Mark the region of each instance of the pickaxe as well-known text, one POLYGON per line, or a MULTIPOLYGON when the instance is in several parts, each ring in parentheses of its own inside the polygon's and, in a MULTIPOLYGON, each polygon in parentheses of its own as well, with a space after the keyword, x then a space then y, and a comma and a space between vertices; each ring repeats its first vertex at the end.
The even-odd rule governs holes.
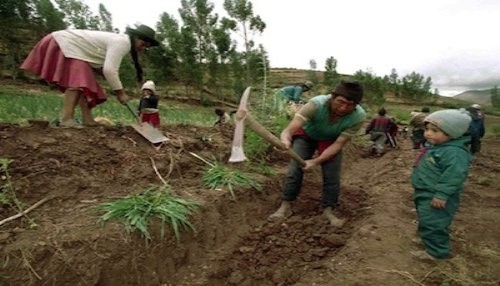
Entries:
POLYGON ((244 153, 243 148, 244 129, 246 125, 262 138, 274 146, 282 150, 286 149, 286 153, 293 159, 297 161, 302 166, 306 166, 305 161, 295 152, 290 148, 287 149, 283 143, 273 134, 267 130, 249 114, 247 107, 248 98, 250 93, 251 87, 247 87, 242 96, 240 102, 238 109, 235 115, 235 128, 231 154, 228 162, 241 162, 247 159, 244 153))

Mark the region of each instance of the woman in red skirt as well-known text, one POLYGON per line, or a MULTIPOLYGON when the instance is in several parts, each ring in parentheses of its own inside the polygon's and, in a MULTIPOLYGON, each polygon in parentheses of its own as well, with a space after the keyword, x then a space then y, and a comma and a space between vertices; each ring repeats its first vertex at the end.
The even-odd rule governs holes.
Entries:
POLYGON ((79 30, 64 30, 53 32, 39 41, 22 64, 21 69, 33 72, 49 82, 57 85, 64 94, 63 111, 61 122, 62 126, 72 126, 76 124, 74 116, 76 106, 80 105, 83 125, 89 126, 96 125, 91 112, 92 108, 106 100, 106 96, 96 80, 96 73, 104 76, 110 87, 114 92, 119 102, 124 103, 128 100, 119 77, 119 67, 124 56, 130 52, 135 66, 137 80, 142 83, 142 69, 138 60, 138 53, 149 47, 158 46, 159 42, 155 38, 155 31, 147 26, 141 25, 134 29, 128 27, 125 35, 101 31, 79 30))

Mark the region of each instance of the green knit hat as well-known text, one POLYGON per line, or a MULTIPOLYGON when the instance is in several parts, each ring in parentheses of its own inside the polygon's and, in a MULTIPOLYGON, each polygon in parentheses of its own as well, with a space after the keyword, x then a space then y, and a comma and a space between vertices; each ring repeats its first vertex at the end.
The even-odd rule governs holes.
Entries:
POLYGON ((446 110, 442 110, 434 112, 427 116, 424 120, 425 123, 431 123, 436 126, 452 138, 457 138, 463 135, 468 129, 471 121, 471 117, 467 111, 463 109, 458 110, 456 109, 450 109, 446 110))

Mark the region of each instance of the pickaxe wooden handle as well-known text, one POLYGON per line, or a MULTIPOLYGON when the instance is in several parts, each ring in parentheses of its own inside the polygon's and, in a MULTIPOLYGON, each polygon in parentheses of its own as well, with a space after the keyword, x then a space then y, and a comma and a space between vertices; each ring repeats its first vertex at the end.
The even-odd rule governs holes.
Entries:
MULTIPOLYGON (((282 150, 286 148, 283 142, 277 137, 273 134, 267 130, 249 114, 247 114, 245 120, 245 125, 251 129, 261 137, 274 146, 282 150)), ((289 156, 296 161, 302 166, 305 167, 306 165, 305 161, 295 152, 290 148, 286 149, 286 151, 289 156)))
MULTIPOLYGON (((238 110, 235 116, 236 123, 233 141, 231 156, 228 162, 240 162, 246 160, 246 156, 244 155, 243 148, 244 126, 247 126, 255 132, 262 138, 281 150, 285 150, 285 145, 273 134, 267 130, 248 113, 247 106, 247 102, 250 92, 251 87, 248 87, 241 98, 238 110)), ((306 166, 305 161, 296 153, 291 148, 286 149, 288 155, 302 166, 306 166)))

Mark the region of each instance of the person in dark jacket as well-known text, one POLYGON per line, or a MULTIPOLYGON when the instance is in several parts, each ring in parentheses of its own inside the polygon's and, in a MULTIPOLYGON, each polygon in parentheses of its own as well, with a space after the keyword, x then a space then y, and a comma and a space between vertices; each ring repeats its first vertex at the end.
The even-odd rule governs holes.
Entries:
POLYGON ((485 134, 484 118, 484 114, 481 110, 481 106, 478 104, 472 104, 468 110, 472 119, 471 123, 469 127, 469 134, 471 138, 470 146, 470 150, 472 154, 479 153, 481 148, 481 139, 485 134))
POLYGON ((418 233, 420 240, 412 240, 422 244, 425 250, 410 252, 414 257, 424 260, 448 259, 450 252, 450 226, 459 205, 459 198, 463 190, 472 158, 467 146, 470 138, 465 134, 469 126, 471 119, 467 112, 463 110, 442 110, 434 112, 424 119, 426 129, 424 135, 430 146, 423 149, 417 160, 416 165, 411 176, 411 182, 414 189, 413 197, 417 212, 418 220, 418 233))

